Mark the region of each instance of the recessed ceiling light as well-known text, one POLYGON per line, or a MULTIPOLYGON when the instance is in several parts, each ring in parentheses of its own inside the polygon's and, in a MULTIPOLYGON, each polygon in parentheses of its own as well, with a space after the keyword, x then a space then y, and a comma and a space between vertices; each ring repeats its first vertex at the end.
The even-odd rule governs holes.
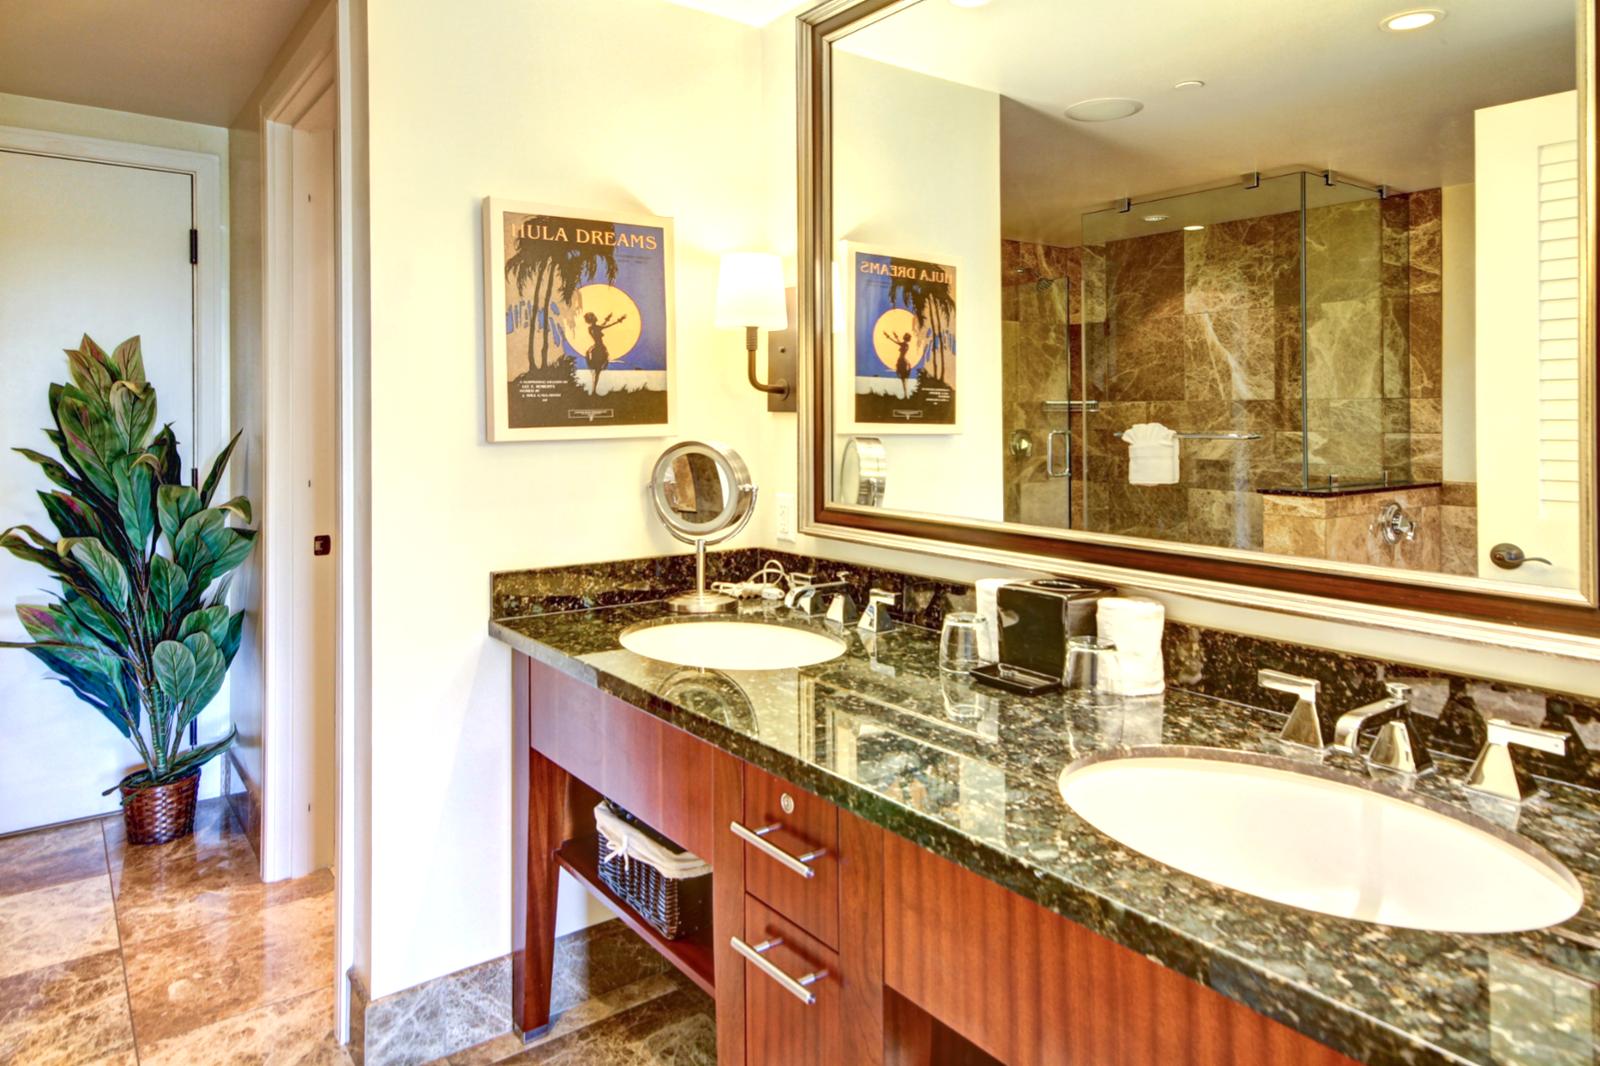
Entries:
POLYGON ((1205 226, 1200 224, 1190 224, 1183 227, 1184 231, 1200 231, 1206 228, 1205 226))
POLYGON ((1170 217, 1165 214, 1152 214, 1143 216, 1143 221, 1153 223, 1165 221, 1170 217))
POLYGON ((1126 98, 1095 98, 1078 102, 1066 108, 1064 113, 1067 118, 1083 122, 1100 122, 1117 120, 1129 117, 1142 111, 1144 105, 1139 101, 1126 98))
POLYGON ((1391 15, 1381 20, 1379 25, 1386 30, 1396 32, 1404 32, 1424 28, 1435 24, 1445 18, 1445 11, 1438 9, 1417 9, 1391 15))
POLYGON ((1197 79, 1187 79, 1176 82, 1173 87, 1176 90, 1180 90, 1202 88, 1206 85, 1205 81, 1197 79))

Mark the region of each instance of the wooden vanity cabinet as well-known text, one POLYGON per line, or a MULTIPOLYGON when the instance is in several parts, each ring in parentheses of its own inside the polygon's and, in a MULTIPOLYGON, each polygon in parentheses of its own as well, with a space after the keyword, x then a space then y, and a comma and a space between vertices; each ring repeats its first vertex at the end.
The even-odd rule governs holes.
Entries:
POLYGON ((1019 1066, 1275 1063, 1284 1066, 1348 1066, 1352 1060, 1232 1000, 597 689, 519 654, 515 659, 516 775, 513 993, 514 1023, 526 1033, 549 1023, 558 869, 571 871, 687 976, 716 997, 719 1063, 750 1066, 949 1066, 998 1061, 1019 1066), (711 927, 687 941, 664 941, 597 882, 592 809, 599 795, 608 796, 709 862, 713 870, 711 927), (791 977, 826 969, 808 1005, 733 947, 734 936, 750 945, 781 939, 763 958, 791 977), (814 853, 807 878, 733 831, 735 822, 751 830, 778 826, 759 839, 791 855, 814 853))

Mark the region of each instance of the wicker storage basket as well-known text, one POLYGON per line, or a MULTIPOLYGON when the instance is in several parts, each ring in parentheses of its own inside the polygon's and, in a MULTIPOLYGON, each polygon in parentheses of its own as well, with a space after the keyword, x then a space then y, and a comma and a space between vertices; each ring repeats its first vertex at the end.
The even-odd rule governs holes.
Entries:
POLYGON ((165 785, 137 787, 130 786, 125 779, 120 785, 127 838, 130 844, 141 845, 164 844, 188 835, 193 831, 200 774, 198 769, 192 773, 165 785))
POLYGON ((681 939, 698 931, 705 923, 710 894, 710 867, 696 856, 679 847, 607 800, 594 808, 599 837, 599 879, 667 939, 681 939))

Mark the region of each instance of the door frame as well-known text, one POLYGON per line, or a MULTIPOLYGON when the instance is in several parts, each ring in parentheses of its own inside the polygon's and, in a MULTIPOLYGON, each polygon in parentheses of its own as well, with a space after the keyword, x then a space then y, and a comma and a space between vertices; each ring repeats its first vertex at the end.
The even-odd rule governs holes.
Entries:
MULTIPOLYGON (((268 513, 271 499, 286 497, 288 445, 295 429, 286 406, 291 367, 293 270, 292 149, 294 124, 331 89, 337 108, 334 136, 336 337, 338 529, 334 544, 337 589, 334 706, 335 778, 335 848, 334 1029, 341 1043, 349 1040, 349 974, 356 961, 357 885, 363 875, 353 764, 357 750, 352 712, 360 695, 354 659, 354 620, 359 613, 353 514, 361 481, 357 459, 354 303, 350 281, 355 251, 351 237, 353 204, 350 173, 351 132, 346 51, 343 45, 343 1, 327 3, 263 93, 255 121, 261 148, 261 355, 262 496, 268 513)), ((291 788, 293 711, 279 695, 290 689, 292 664, 275 647, 295 626, 289 557, 296 546, 266 532, 261 559, 260 614, 263 756, 261 859, 263 881, 286 877, 290 861, 291 788)))
POLYGON ((197 261, 192 272, 192 315, 194 370, 193 398, 194 440, 186 442, 192 467, 204 468, 226 443, 229 433, 229 366, 223 333, 227 315, 224 291, 227 266, 226 238, 221 207, 221 160, 213 154, 10 126, 0 126, 0 150, 188 175, 191 182, 192 206, 191 225, 198 235, 197 261))

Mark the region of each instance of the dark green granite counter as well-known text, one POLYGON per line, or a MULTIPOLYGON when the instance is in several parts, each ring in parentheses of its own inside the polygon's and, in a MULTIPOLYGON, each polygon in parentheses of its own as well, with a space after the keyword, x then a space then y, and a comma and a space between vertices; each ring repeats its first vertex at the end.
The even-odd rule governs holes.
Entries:
MULTIPOLYGON (((1585 889, 1585 908, 1562 926, 1530 933, 1485 936, 1426 933, 1324 916, 1261 900, 1173 870, 1111 840, 1078 818, 1061 799, 1056 782, 1064 766, 1115 750, 1162 745, 1202 746, 1277 756, 1281 714, 1179 690, 1156 697, 1110 700, 1061 695, 1026 700, 940 678, 935 633, 907 626, 875 639, 845 630, 850 649, 839 660, 799 670, 715 673, 652 661, 621 648, 618 636, 630 626, 664 619, 660 605, 647 603, 491 621, 490 634, 519 651, 631 703, 754 764, 794 781, 872 821, 1359 1060, 1390 1063, 1589 1064, 1598 1062, 1596 985, 1600 975, 1600 803, 1591 791, 1558 783, 1519 812, 1464 792, 1465 763, 1450 759, 1414 789, 1426 802, 1470 810, 1547 848, 1572 870, 1585 889)), ((828 629, 776 606, 757 605, 744 610, 749 619, 828 629)), ((1368 780, 1359 764, 1334 755, 1325 764, 1368 780)))

